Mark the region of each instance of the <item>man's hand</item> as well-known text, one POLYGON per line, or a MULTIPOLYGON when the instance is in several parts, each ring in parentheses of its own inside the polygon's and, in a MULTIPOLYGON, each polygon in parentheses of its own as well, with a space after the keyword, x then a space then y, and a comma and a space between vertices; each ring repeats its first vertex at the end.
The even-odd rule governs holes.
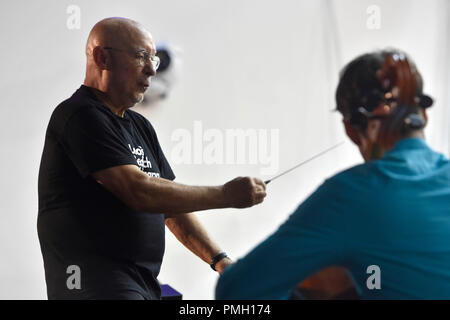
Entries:
POLYGON ((230 258, 226 257, 225 257, 217 263, 215 267, 217 272, 221 275, 222 275, 226 268, 233 264, 234 263, 230 258))
POLYGON ((226 207, 241 208, 246 208, 261 203, 266 195, 266 187, 263 181, 257 178, 243 177, 239 177, 230 181, 223 185, 223 189, 226 207))

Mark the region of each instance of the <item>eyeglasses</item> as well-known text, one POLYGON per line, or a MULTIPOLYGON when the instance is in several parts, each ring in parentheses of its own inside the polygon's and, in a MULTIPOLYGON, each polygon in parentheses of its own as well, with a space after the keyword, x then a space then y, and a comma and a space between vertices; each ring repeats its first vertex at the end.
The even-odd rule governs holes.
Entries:
POLYGON ((113 50, 125 52, 134 54, 135 57, 138 61, 140 66, 144 67, 148 61, 149 62, 151 63, 154 70, 156 71, 160 65, 160 59, 159 57, 155 55, 151 56, 149 53, 144 50, 140 50, 136 52, 132 52, 128 50, 120 49, 109 47, 103 47, 103 49, 108 50, 113 50))

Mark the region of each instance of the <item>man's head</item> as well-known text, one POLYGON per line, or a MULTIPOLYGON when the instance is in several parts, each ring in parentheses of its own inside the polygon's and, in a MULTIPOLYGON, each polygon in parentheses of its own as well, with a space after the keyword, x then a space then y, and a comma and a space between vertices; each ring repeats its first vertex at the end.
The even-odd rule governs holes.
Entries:
POLYGON ((388 150, 392 148, 398 140, 408 137, 423 137, 423 127, 426 123, 427 116, 424 110, 417 101, 422 97, 422 77, 415 67, 414 63, 402 53, 394 50, 387 50, 364 54, 351 61, 342 71, 336 93, 337 110, 344 116, 343 120, 347 134, 353 142, 357 144, 363 157, 366 161, 379 158, 388 150), (395 65, 388 70, 394 74, 387 78, 383 77, 387 61, 395 56, 394 62, 400 59, 403 66, 407 65, 414 85, 411 91, 416 103, 398 104, 399 88, 395 82, 404 81, 405 76, 398 77, 395 73, 396 69, 395 65), (388 108, 387 116, 377 117, 376 112, 388 108), (412 119, 424 124, 418 127, 407 124, 412 119), (391 83, 386 87, 386 81, 391 83))
POLYGON ((142 100, 150 82, 150 77, 156 74, 154 63, 156 63, 155 56, 156 50, 151 34, 138 23, 132 20, 124 18, 107 18, 97 23, 90 32, 86 47, 86 53, 87 59, 85 85, 95 88, 101 92, 108 105, 120 110, 124 110, 133 106, 142 100))

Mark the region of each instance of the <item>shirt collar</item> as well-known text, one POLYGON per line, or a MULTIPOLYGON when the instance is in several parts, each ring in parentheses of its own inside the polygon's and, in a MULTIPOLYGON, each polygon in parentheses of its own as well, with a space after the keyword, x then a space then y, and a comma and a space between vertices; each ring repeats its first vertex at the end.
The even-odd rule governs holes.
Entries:
POLYGON ((404 158, 407 154, 409 155, 414 152, 418 151, 422 153, 425 152, 432 151, 424 139, 420 138, 405 138, 400 140, 395 144, 394 148, 385 153, 382 159, 397 158, 404 158))
POLYGON ((397 142, 392 151, 412 150, 417 149, 430 149, 428 145, 424 139, 420 138, 406 138, 397 142))
POLYGON ((86 86, 82 84, 78 90, 84 95, 88 97, 92 100, 97 104, 99 104, 103 105, 103 103, 95 94, 90 87, 86 86))
POLYGON ((119 119, 129 121, 128 116, 127 110, 125 111, 124 116, 123 118, 113 113, 96 95, 91 87, 85 86, 83 83, 78 90, 83 95, 88 97, 93 103, 105 109, 114 116, 118 118, 119 119))

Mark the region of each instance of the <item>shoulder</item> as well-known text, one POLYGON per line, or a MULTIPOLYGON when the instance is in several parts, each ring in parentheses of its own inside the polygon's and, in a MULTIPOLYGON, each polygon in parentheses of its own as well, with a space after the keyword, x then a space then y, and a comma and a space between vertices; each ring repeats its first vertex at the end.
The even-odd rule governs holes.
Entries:
POLYGON ((374 172, 378 171, 378 160, 356 165, 354 166, 342 171, 327 179, 325 183, 332 186, 340 187, 345 186, 351 184, 358 184, 370 182, 370 181, 374 176, 374 172))
POLYGON ((309 197, 305 202, 308 202, 307 206, 311 205, 326 206, 337 206, 338 207, 345 203, 353 203, 355 200, 355 195, 364 193, 365 190, 370 190, 372 185, 377 181, 373 170, 377 170, 375 163, 365 163, 363 164, 357 165, 340 172, 326 179, 309 197))
POLYGON ((350 168, 340 172, 328 178, 312 193, 297 208, 291 215, 288 223, 297 226, 301 225, 311 227, 317 226, 332 225, 336 226, 341 225, 342 221, 346 221, 352 216, 353 208, 357 205, 358 197, 364 189, 368 189, 364 186, 372 166, 370 163, 364 163, 350 168))
POLYGON ((71 96, 71 97, 63 101, 55 108, 51 116, 49 125, 54 130, 61 133, 69 122, 78 122, 86 124, 104 122, 108 118, 105 112, 101 110, 98 102, 86 95, 79 89, 71 96))

